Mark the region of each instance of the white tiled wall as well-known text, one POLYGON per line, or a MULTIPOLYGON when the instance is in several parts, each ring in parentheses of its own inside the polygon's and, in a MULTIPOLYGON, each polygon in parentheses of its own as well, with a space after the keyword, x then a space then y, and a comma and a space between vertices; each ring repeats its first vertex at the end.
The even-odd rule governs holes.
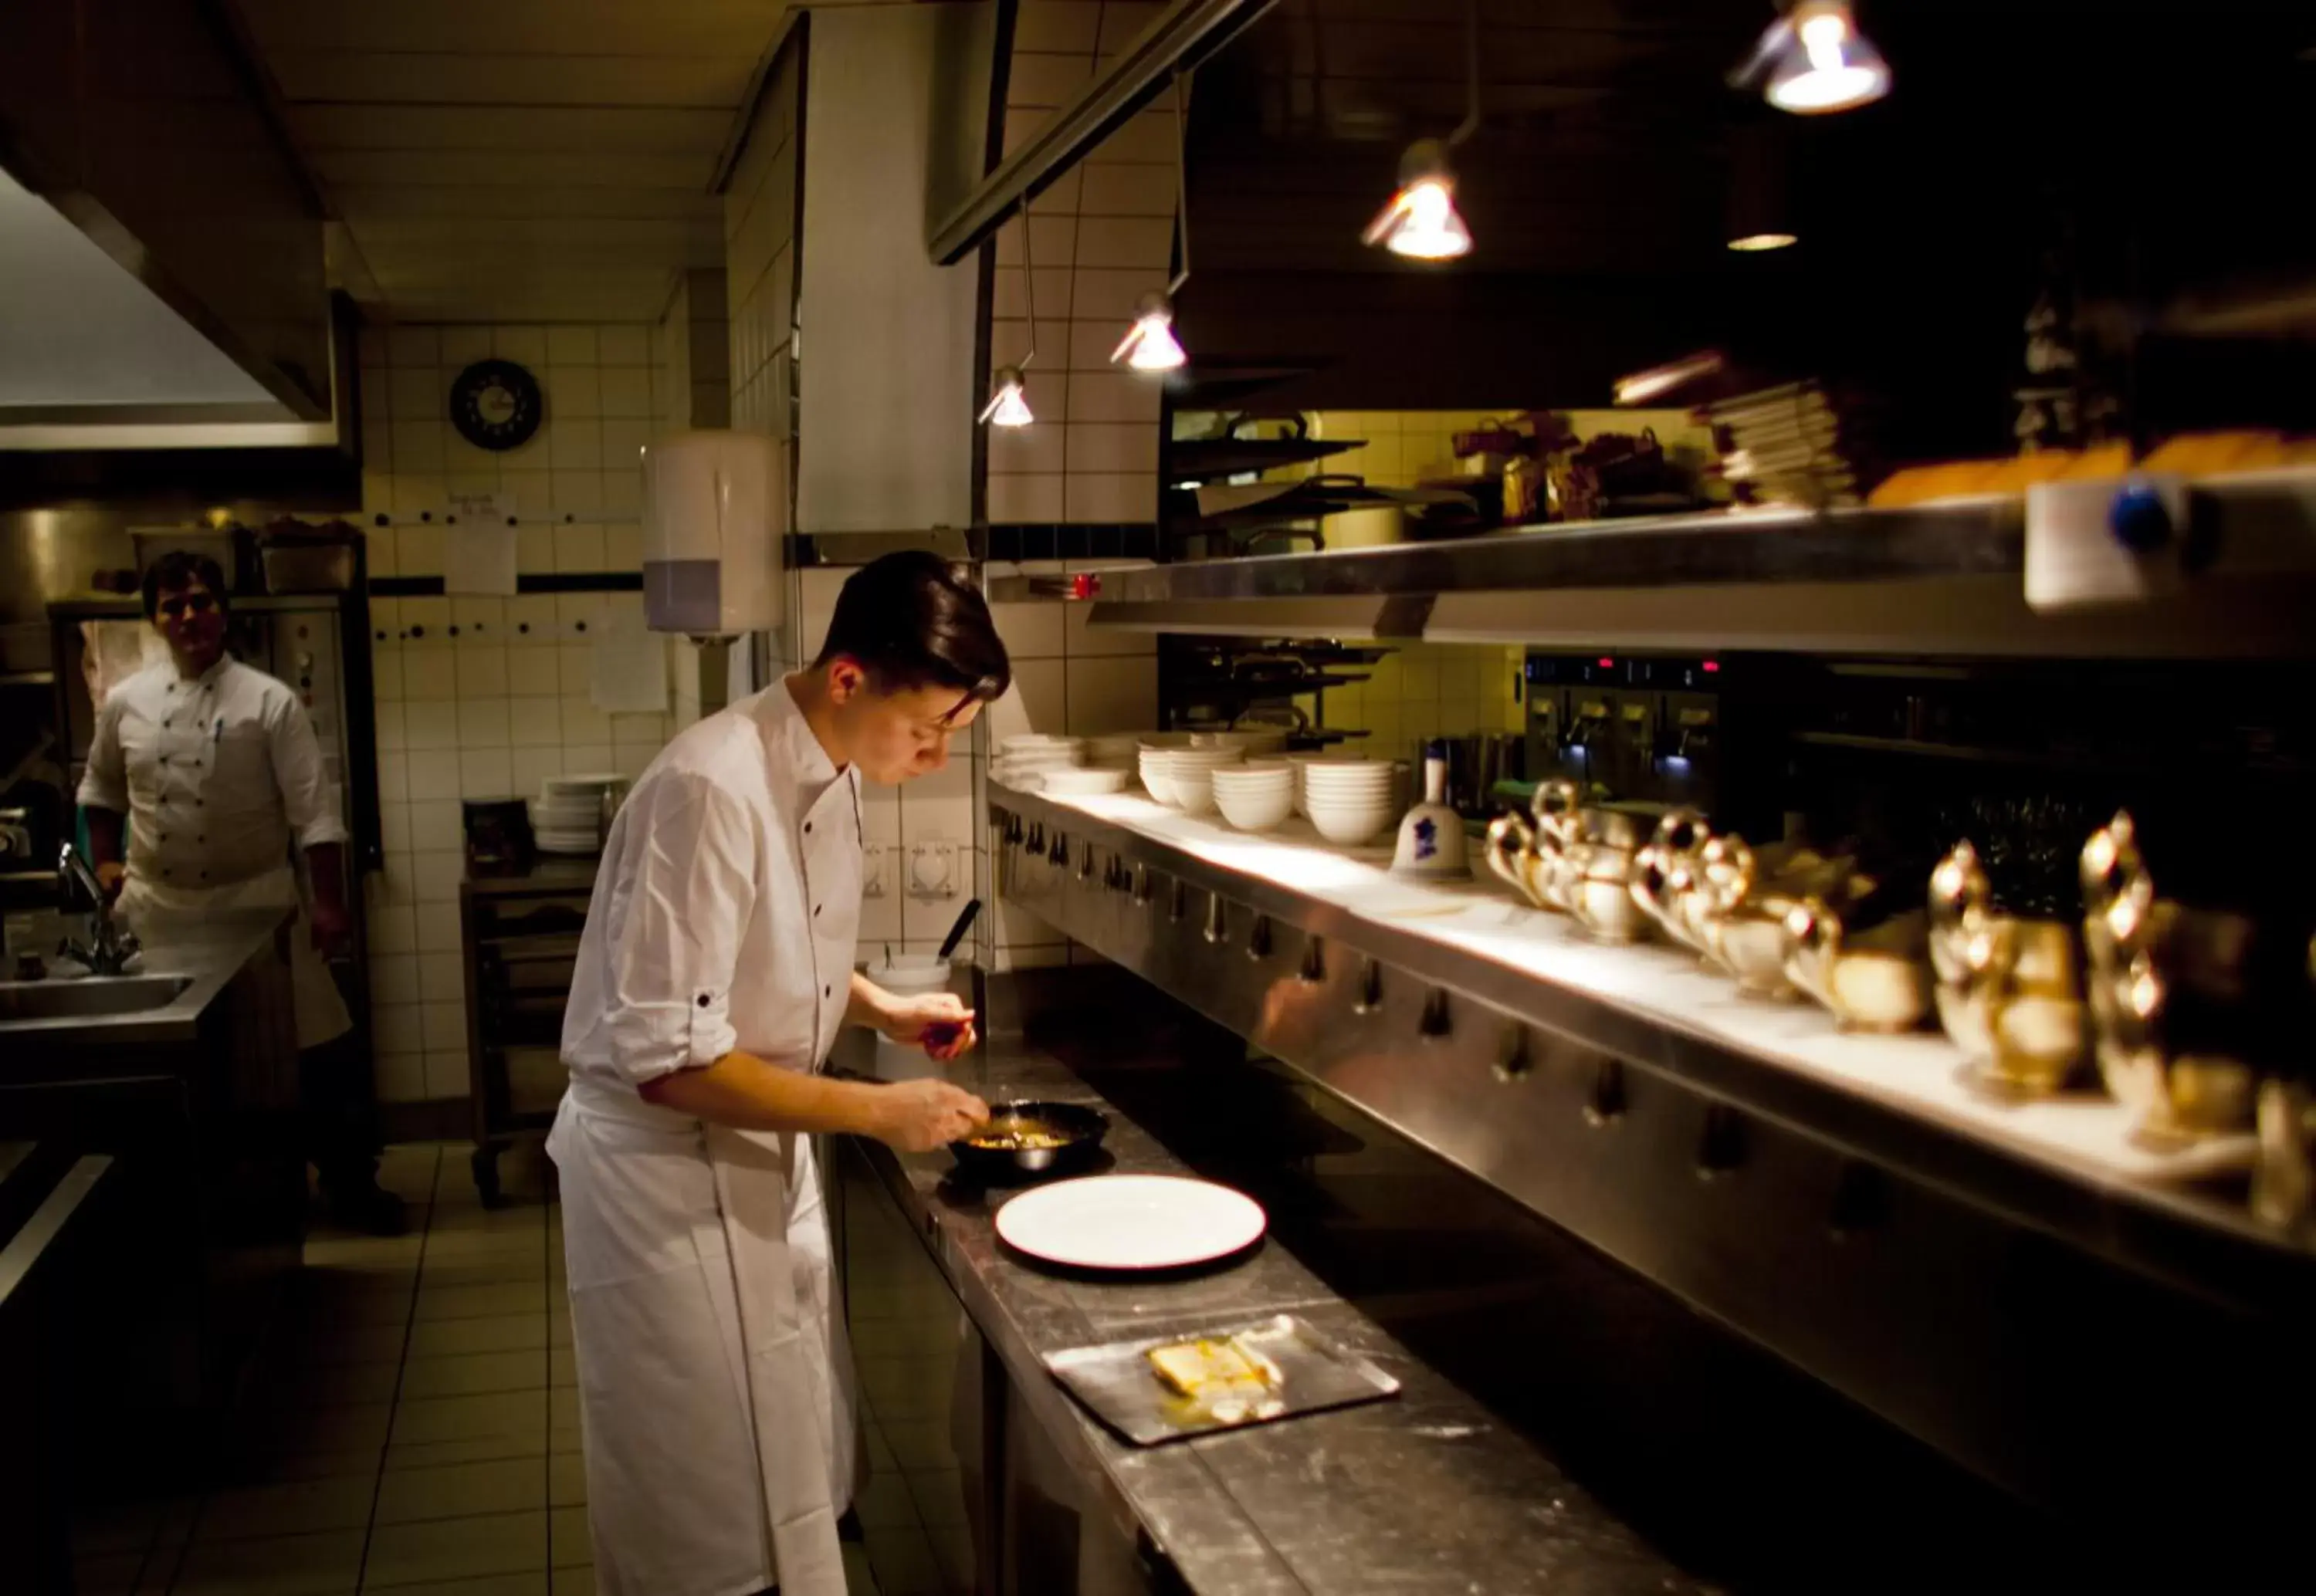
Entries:
MULTIPOLYGON (((1120 129, 1033 204, 1026 235, 1019 218, 1000 231, 992 297, 992 363, 1017 363, 1034 340, 1037 355, 1028 383, 1036 424, 989 432, 985 513, 993 523, 1151 521, 1156 518, 1162 387, 1158 377, 1119 371, 1109 362, 1141 295, 1165 288, 1171 269, 1178 133, 1170 99, 1120 129)), ((1085 607, 1047 601, 996 605, 993 614, 1014 663, 1014 689, 985 715, 976 747, 975 891, 992 909, 979 922, 979 957, 997 970, 1062 962, 1073 954, 1051 928, 996 901, 986 846, 985 757, 1002 737, 1031 731, 1076 734, 1153 729, 1157 722, 1155 644, 1148 635, 1101 634, 1085 625, 1085 607)), ((1014 148, 1151 22, 1162 7, 1142 0, 1023 0, 1017 17, 1004 131, 1005 148, 1014 148)), ((1100 568, 1094 564, 990 565, 990 578, 1100 568)))
MULTIPOLYGON (((609 630, 642 625, 639 593, 371 598, 384 871, 369 883, 375 1042, 380 1095, 390 1102, 465 1096, 468 1086, 458 891, 462 869, 461 798, 534 794, 548 775, 642 767, 670 735, 669 714, 604 714, 590 699, 591 649, 609 630)), ((364 519, 374 576, 442 574, 451 493, 508 493, 516 515, 519 573, 637 572, 640 560, 638 448, 662 425, 647 325, 405 326, 366 332, 361 341, 366 439, 364 519), (517 450, 493 454, 463 442, 447 422, 448 390, 459 369, 487 355, 518 360, 541 380, 547 416, 538 435, 517 450)))
MULTIPOLYGON (((1116 131, 1032 205, 1026 244, 1019 218, 1000 230, 993 288, 992 364, 1019 363, 1035 339, 1027 391, 1038 421, 1029 428, 990 431, 987 519, 997 523, 1148 521, 1155 519, 1162 387, 1156 377, 1120 371, 1109 363, 1142 294, 1165 288, 1171 267, 1177 181, 1175 122, 1170 99, 1116 131)), ((1155 17, 1162 6, 1138 0, 1027 0, 1019 7, 1003 137, 1010 152, 1155 17)))

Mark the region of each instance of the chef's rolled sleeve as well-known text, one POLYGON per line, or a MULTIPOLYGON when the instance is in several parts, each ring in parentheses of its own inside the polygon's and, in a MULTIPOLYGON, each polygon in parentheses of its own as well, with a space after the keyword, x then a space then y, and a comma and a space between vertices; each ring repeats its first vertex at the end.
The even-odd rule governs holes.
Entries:
POLYGON ((670 776, 629 801, 650 804, 650 812, 626 817, 626 894, 610 962, 613 989, 608 1020, 612 1061, 637 1086, 685 1068, 708 1066, 738 1046, 730 1015, 731 990, 743 937, 754 909, 757 891, 756 839, 745 805, 701 776, 670 776))
POLYGON ((109 696, 98 713, 84 777, 76 794, 79 805, 126 813, 130 806, 120 726, 122 711, 121 698, 117 694, 109 696))
POLYGON ((268 706, 269 750, 289 829, 300 849, 346 842, 348 834, 326 775, 317 739, 305 710, 285 687, 268 706))

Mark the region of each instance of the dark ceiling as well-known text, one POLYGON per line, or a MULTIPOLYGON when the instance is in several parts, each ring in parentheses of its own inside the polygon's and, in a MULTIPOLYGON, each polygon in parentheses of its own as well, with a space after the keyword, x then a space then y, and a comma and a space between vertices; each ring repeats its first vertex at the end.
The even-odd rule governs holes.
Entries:
POLYGON ((2316 4, 2300 0, 1858 0, 1858 22, 1891 61, 1896 86, 1884 102, 1834 117, 1785 117, 1724 82, 1774 11, 1765 0, 1482 0, 1482 127, 1456 154, 1459 200, 1477 243, 1474 255, 1448 268, 1416 266, 1360 245, 1357 235, 1393 188, 1401 149, 1414 137, 1445 136, 1465 110, 1465 10, 1452 0, 1285 0, 1195 80, 1190 137, 1191 278, 1180 309, 1200 369, 1302 359, 1332 374, 1301 389, 1328 402, 1382 406, 1405 390, 1452 406, 1600 403, 1615 375, 1709 341, 1756 352, 1770 369, 1847 370, 1902 391, 1941 392, 1973 410, 1962 431, 2000 425, 2024 314, 2053 259, 2087 298, 2152 320, 2185 293, 2316 280, 2316 210, 2304 200, 2306 158, 2316 146, 2316 4), (1726 251, 1733 135, 1749 125, 1769 135, 1801 246, 1750 257, 1726 251))

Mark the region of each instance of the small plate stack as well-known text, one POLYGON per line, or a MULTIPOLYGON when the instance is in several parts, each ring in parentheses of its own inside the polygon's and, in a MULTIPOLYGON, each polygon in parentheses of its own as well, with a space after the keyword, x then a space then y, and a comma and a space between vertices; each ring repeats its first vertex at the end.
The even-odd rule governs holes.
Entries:
POLYGON ((1267 832, 1284 823, 1292 811, 1296 769, 1283 759, 1263 759, 1217 767, 1211 772, 1210 783, 1214 798, 1225 819, 1235 829, 1249 832, 1267 832))
POLYGON ((541 853, 573 856, 594 855, 600 851, 604 829, 631 785, 630 778, 612 773, 547 777, 539 795, 530 802, 530 813, 536 843, 541 853))
POLYGON ((1341 846, 1357 846, 1367 842, 1399 818, 1401 767, 1389 761, 1346 758, 1310 761, 1301 767, 1305 812, 1323 838, 1341 846))
POLYGON ((1085 743, 1082 739, 1037 733, 1009 736, 1001 740, 998 752, 991 765, 990 776, 1001 785, 1020 791, 1030 792, 1040 790, 1047 772, 1076 767, 1084 762, 1085 743))

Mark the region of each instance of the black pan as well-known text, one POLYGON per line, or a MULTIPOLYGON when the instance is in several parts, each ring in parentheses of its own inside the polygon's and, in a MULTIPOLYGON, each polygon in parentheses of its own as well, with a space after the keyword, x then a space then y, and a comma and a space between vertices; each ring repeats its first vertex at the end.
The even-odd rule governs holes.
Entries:
POLYGON ((990 1121, 977 1135, 984 1136, 1014 1129, 1043 1130, 1062 1139, 1058 1146, 1027 1148, 996 1148, 977 1146, 969 1139, 949 1144, 962 1176, 985 1183, 1001 1184, 1067 1168, 1089 1157, 1099 1147, 1108 1129, 1106 1115, 1082 1105, 1055 1102, 1026 1101, 993 1104, 990 1121))

